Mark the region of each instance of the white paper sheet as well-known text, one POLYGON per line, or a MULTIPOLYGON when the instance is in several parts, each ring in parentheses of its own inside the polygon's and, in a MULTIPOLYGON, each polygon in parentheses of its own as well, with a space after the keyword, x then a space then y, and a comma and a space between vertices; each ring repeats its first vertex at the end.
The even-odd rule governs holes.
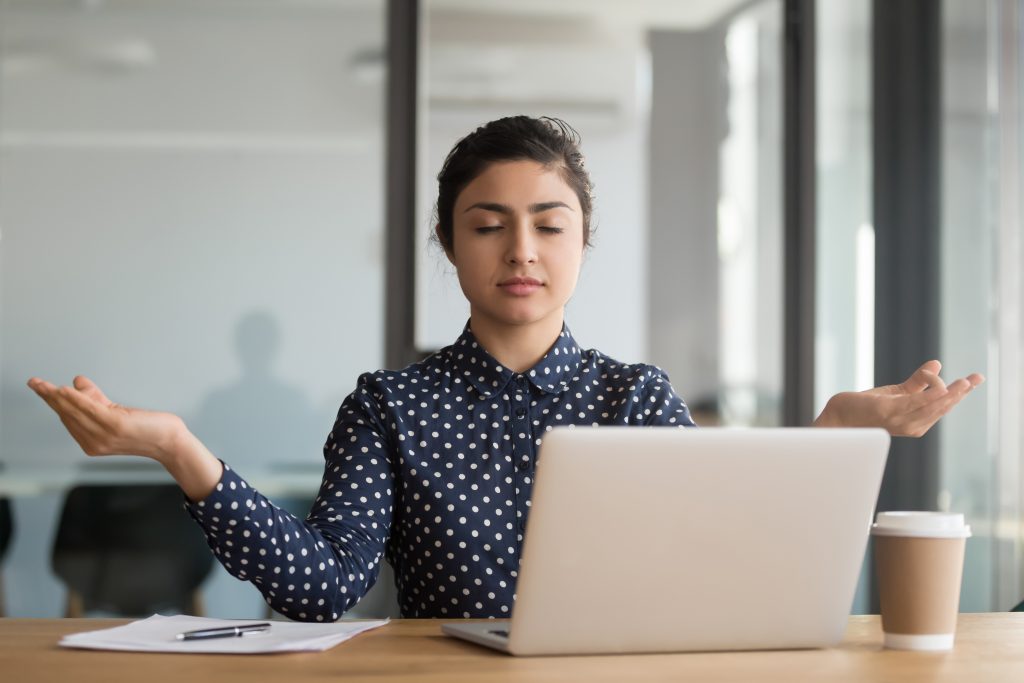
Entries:
POLYGON ((226 653, 247 654, 304 651, 321 651, 334 646, 358 634, 386 624, 389 620, 367 621, 345 621, 327 624, 272 621, 269 630, 241 636, 189 641, 178 640, 177 635, 186 631, 210 628, 228 627, 257 622, 261 620, 223 620, 181 615, 177 616, 154 615, 148 618, 113 628, 72 634, 64 637, 58 644, 65 647, 110 650, 175 653, 226 653))

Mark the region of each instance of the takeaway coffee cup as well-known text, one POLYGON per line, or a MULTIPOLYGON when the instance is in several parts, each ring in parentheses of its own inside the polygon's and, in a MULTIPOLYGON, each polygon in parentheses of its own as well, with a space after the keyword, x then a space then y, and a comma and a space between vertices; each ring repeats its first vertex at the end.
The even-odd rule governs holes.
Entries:
POLYGON ((971 534, 962 514, 930 512, 883 512, 878 514, 872 528, 876 569, 881 603, 881 615, 885 647, 908 650, 948 650, 953 647, 958 609, 966 540, 971 534))

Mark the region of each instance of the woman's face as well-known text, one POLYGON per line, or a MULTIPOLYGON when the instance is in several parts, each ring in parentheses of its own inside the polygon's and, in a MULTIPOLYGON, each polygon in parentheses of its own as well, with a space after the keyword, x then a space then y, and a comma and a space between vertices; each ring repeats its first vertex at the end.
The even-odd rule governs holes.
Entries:
POLYGON ((574 291, 584 251, 582 213, 576 194, 563 180, 557 168, 549 169, 534 161, 511 161, 492 164, 459 194, 454 205, 452 249, 447 256, 456 268, 461 287, 470 304, 474 324, 521 325, 561 322, 565 305, 574 291))

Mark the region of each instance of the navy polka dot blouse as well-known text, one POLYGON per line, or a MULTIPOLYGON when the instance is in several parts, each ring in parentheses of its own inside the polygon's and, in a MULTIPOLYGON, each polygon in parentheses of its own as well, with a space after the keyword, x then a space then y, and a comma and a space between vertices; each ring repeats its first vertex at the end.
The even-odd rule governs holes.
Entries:
POLYGON ((325 469, 320 491, 305 521, 276 507, 225 465, 222 478, 208 499, 185 506, 203 528, 213 552, 230 573, 257 586, 273 609, 295 620, 334 621, 355 604, 375 582, 384 558, 393 565, 403 617, 503 617, 511 613, 539 443, 544 432, 558 425, 694 425, 688 410, 660 369, 649 365, 620 363, 594 350, 582 351, 565 327, 556 343, 535 367, 521 375, 501 366, 477 342, 468 326, 455 344, 401 371, 382 370, 360 376, 356 390, 344 400, 324 448, 325 469))

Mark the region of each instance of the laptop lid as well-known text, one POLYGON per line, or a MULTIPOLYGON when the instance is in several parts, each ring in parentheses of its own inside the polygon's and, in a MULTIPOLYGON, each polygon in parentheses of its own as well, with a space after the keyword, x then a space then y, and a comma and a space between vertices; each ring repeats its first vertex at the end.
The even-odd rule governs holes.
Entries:
POLYGON ((885 430, 800 428, 745 429, 597 428, 555 428, 542 441, 507 650, 515 654, 619 653, 823 647, 839 642, 844 633, 861 566, 890 440, 885 430))

